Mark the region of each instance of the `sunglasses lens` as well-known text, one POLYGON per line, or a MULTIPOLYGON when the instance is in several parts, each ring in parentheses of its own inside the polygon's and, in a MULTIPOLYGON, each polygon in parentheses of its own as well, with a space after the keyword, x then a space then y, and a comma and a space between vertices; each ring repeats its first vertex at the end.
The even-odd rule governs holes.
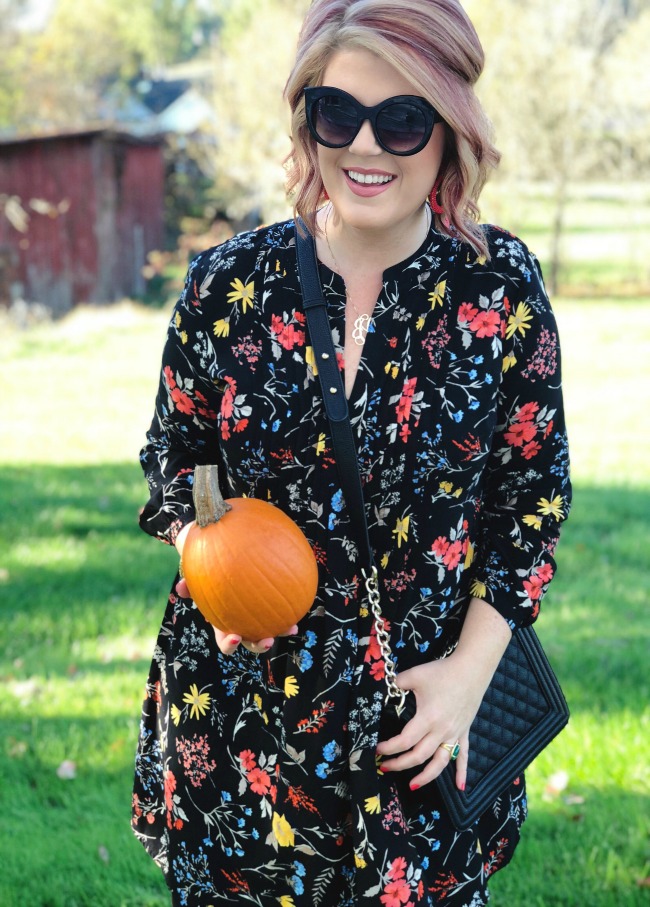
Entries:
POLYGON ((329 95, 320 99, 315 105, 312 112, 312 124, 317 134, 325 144, 342 147, 352 142, 359 126, 359 120, 357 111, 352 103, 343 98, 333 95, 329 95))
POLYGON ((376 121, 377 133, 378 137, 385 147, 398 154, 408 153, 424 143, 427 132, 427 122, 424 111, 420 106, 406 102, 400 102, 386 106, 380 112, 376 121))

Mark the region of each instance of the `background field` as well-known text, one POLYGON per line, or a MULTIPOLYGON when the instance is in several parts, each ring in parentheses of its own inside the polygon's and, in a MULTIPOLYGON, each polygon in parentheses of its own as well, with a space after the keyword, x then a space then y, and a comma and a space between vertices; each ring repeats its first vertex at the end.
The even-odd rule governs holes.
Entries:
MULTIPOLYGON (((2 809, 0 907, 161 907, 168 904, 162 880, 129 831, 130 788, 140 702, 150 656, 176 560, 173 552, 137 531, 137 514, 147 492, 136 460, 153 404, 160 352, 169 309, 153 310, 126 303, 107 308, 78 310, 61 322, 19 331, 8 326, 0 333, 3 391, 0 401, 0 620, 3 628, 0 656, 0 805, 2 809)), ((650 485, 648 409, 650 378, 650 298, 633 298, 625 287, 647 278, 648 222, 626 233, 620 206, 588 195, 571 208, 574 247, 587 249, 590 234, 597 238, 598 262, 574 255, 562 296, 554 300, 563 344, 566 394, 576 488, 575 505, 560 548, 560 571, 538 626, 573 710, 571 724, 529 771, 531 814, 515 863, 493 881, 495 907, 639 907, 648 903, 650 803, 648 677, 650 573, 650 485), (569 298, 591 281, 592 298, 569 298), (603 221, 603 206, 622 222, 603 221)), ((543 216, 529 199, 527 223, 513 224, 544 258, 543 216)))

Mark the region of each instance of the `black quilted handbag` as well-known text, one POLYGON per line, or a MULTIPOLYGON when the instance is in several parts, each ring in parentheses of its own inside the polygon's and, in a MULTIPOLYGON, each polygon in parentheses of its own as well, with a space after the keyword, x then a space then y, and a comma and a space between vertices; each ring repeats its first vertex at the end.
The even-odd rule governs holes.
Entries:
MULTIPOLYGON (((455 827, 460 830, 468 828, 484 813, 562 729, 568 723, 569 711, 561 689, 534 629, 528 627, 515 632, 493 677, 470 730, 468 770, 465 792, 458 790, 455 783, 455 765, 450 763, 436 781, 455 827)), ((408 693, 403 711, 398 715, 392 702, 388 704, 382 726, 385 739, 399 732, 400 728, 415 714, 415 697, 408 693)), ((426 786, 420 791, 425 795, 426 786)))
MULTIPOLYGON (((569 711, 560 687, 534 630, 530 627, 515 632, 495 673, 470 730, 470 748, 466 789, 462 792, 455 786, 455 765, 450 763, 436 781, 455 827, 460 830, 470 827, 498 798, 568 722, 569 711)), ((370 544, 355 444, 348 414, 347 403, 334 349, 326 307, 319 280, 313 240, 303 225, 296 233, 300 280, 311 343, 314 350, 343 492, 355 531, 378 638, 384 633, 375 568, 370 544)), ((411 692, 396 705, 395 671, 392 660, 387 657, 385 666, 388 685, 381 731, 383 740, 393 735, 415 714, 415 697, 411 692)), ((417 794, 426 796, 426 785, 417 794)))

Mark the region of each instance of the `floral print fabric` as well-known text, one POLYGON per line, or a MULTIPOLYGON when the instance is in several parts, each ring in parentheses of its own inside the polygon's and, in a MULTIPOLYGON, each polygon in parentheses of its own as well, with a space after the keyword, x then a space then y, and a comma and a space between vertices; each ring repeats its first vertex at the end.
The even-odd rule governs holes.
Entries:
MULTIPOLYGON (((278 639, 267 655, 220 654, 210 627, 190 600, 170 594, 148 681, 136 765, 132 820, 136 833, 165 874, 175 905, 202 907, 224 903, 310 907, 447 905, 465 907, 487 903, 487 878, 511 858, 527 811, 524 778, 519 778, 470 830, 455 831, 432 784, 412 794, 406 773, 382 774, 376 752, 383 700, 384 666, 363 595, 349 519, 340 487, 300 294, 292 221, 236 237, 194 260, 169 328, 154 419, 141 457, 152 494, 141 515, 141 527, 169 544, 192 517, 192 476, 196 463, 218 463, 225 492, 272 500, 298 523, 314 548, 320 572, 318 596, 295 637, 278 639)), ((553 553, 570 498, 557 331, 536 260, 518 238, 495 228, 486 228, 492 261, 480 260, 470 248, 433 230, 413 257, 387 270, 349 402, 364 487, 371 541, 380 569, 383 607, 399 671, 442 655, 458 637, 471 595, 486 599, 515 629, 533 622, 555 569, 553 553)), ((345 288, 341 277, 319 266, 341 368, 343 363, 345 288)))

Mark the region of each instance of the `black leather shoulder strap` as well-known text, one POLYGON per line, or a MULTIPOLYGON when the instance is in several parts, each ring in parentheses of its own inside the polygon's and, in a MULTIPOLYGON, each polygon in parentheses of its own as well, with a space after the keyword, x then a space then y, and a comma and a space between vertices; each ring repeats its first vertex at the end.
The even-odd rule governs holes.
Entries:
POLYGON ((296 239, 298 266, 304 307, 326 411, 330 424, 332 442, 343 494, 350 514, 350 518, 357 540, 362 566, 368 570, 372 568, 373 557, 369 539, 365 505, 356 448, 349 416, 347 401, 331 333, 326 304, 319 278, 314 239, 302 222, 296 222, 296 239))

